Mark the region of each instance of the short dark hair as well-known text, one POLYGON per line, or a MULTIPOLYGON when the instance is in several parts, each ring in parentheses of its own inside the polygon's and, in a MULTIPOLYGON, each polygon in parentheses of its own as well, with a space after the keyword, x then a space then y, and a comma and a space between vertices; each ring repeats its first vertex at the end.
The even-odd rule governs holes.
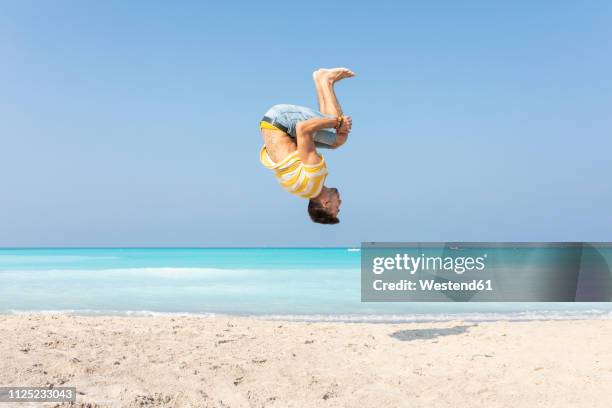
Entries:
POLYGON ((308 206, 308 212, 312 221, 316 223, 327 224, 336 224, 340 222, 338 218, 330 213, 328 209, 323 206, 318 200, 310 199, 308 206))

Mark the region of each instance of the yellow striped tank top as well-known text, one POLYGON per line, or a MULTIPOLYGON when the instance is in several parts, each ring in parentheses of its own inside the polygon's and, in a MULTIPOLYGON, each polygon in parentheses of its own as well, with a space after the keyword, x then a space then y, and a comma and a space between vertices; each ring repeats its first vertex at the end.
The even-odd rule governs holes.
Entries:
POLYGON ((267 168, 274 171, 277 179, 281 186, 289 192, 300 197, 308 199, 315 197, 320 194, 324 182, 328 173, 327 166, 322 156, 320 163, 313 165, 305 164, 300 160, 297 150, 290 154, 278 163, 273 162, 269 156, 264 145, 260 152, 260 162, 267 168))

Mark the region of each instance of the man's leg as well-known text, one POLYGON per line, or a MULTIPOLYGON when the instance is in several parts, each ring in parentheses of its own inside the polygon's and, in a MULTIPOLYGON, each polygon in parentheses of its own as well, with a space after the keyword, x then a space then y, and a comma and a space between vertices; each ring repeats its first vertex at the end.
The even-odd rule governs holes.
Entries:
POLYGON ((342 79, 351 77, 355 75, 352 71, 346 68, 335 68, 331 69, 319 69, 313 73, 313 78, 315 82, 320 113, 335 116, 343 116, 342 110, 335 94, 334 88, 334 84, 342 79))

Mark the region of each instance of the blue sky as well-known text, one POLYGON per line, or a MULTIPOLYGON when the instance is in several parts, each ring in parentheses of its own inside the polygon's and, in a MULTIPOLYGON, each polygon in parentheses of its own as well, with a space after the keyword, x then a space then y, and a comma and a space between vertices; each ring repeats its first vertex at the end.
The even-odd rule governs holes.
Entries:
POLYGON ((563 241, 612 239, 612 3, 607 1, 423 2, 171 2, 1 1, 0 10, 0 246, 166 246, 355 245, 362 241, 563 241), (340 225, 322 226, 309 222, 304 201, 285 193, 257 160, 261 142, 256 123, 266 109, 277 102, 317 106, 310 72, 321 66, 350 66, 359 76, 339 84, 337 91, 345 111, 354 117, 353 133, 344 148, 326 154, 330 172, 328 184, 340 188, 343 200, 340 225))

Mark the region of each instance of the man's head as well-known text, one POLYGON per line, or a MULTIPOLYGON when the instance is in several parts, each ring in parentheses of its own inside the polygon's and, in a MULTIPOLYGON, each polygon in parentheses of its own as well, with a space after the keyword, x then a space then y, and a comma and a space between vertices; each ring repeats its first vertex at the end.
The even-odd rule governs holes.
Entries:
POLYGON ((341 201, 339 193, 336 188, 329 188, 324 186, 322 189, 320 194, 309 201, 308 212, 313 222, 325 224, 336 224, 340 222, 337 217, 341 201))

